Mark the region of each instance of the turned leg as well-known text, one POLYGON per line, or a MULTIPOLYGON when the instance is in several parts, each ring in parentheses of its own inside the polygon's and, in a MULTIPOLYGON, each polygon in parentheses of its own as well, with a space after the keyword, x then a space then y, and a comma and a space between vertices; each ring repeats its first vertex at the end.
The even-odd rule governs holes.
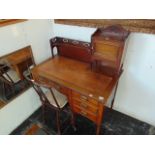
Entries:
POLYGON ((71 112, 72 116, 71 114, 72 119, 71 117, 71 123, 74 130, 74 131, 78 130, 76 128, 75 118, 76 120, 76 114, 73 112, 71 112))
POLYGON ((115 90, 113 99, 111 103, 111 107, 109 108, 113 109, 114 102, 117 90, 118 86, 118 82, 117 82, 115 90))
POLYGON ((97 125, 96 131, 96 135, 99 135, 100 133, 101 125, 97 125))
POLYGON ((58 134, 60 135, 61 134, 60 125, 60 112, 58 110, 56 113, 56 118, 57 126, 58 134))
POLYGON ((42 119, 44 125, 45 123, 45 105, 42 105, 41 109, 42 107, 42 119))

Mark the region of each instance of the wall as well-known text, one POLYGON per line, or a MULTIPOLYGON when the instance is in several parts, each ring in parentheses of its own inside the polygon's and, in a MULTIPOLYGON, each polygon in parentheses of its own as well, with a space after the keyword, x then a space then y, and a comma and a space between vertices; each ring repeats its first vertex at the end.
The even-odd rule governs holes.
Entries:
MULTIPOLYGON (((154 113, 155 105, 155 84, 154 86, 155 80, 155 35, 136 33, 132 33, 128 39, 125 50, 127 51, 126 56, 124 64, 124 72, 120 79, 115 101, 114 105, 114 109, 128 115, 138 119, 146 122, 155 126, 155 111, 154 113)), ((54 35, 59 36, 86 41, 90 41, 90 36, 95 30, 95 28, 88 28, 75 26, 71 26, 56 24, 54 24, 54 35)))
MULTIPOLYGON (((120 80, 115 102, 114 109, 143 121, 147 122, 155 126, 155 88, 153 84, 155 83, 155 35, 140 34, 134 33, 129 36, 127 47, 127 53, 124 65, 124 72, 120 80)), ((60 36, 86 41, 90 41, 90 35, 96 30, 93 28, 88 28, 72 26, 68 26, 56 24, 55 23, 53 28, 53 21, 47 20, 28 20, 28 21, 21 23, 0 28, 0 56, 6 54, 30 44, 32 48, 35 60, 37 64, 43 61, 51 56, 49 43, 49 39, 53 36, 60 36)), ((34 89, 30 89, 15 99, 6 106, 0 109, 0 134, 8 134, 12 131, 18 126, 37 109, 40 105, 39 99, 33 90, 34 89)))
MULTIPOLYGON (((53 34, 52 29, 53 31, 52 25, 53 25, 51 20, 28 20, 28 21, 21 23, 16 24, 3 27, 0 28, 0 56, 4 55, 28 45, 31 45, 35 61, 37 64, 45 60, 51 56, 50 46, 49 43, 49 39, 52 38, 53 34)), ((9 134, 27 118, 37 109, 39 108, 40 104, 38 97, 35 93, 33 89, 32 88, 27 91, 12 101, 0 110, 0 134, 9 134)))

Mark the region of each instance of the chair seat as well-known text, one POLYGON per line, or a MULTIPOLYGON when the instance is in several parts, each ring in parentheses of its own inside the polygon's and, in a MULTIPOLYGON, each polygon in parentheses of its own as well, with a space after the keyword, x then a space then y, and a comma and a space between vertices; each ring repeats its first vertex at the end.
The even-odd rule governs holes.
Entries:
MULTIPOLYGON (((10 77, 14 83, 16 83, 20 81, 20 79, 16 72, 17 71, 11 70, 10 69, 7 73, 10 77)), ((8 76, 4 73, 3 75, 7 80, 11 82, 11 81, 8 76)))
MULTIPOLYGON (((53 92, 60 107, 61 108, 62 108, 66 105, 68 101, 66 96, 59 92, 54 88, 52 88, 53 92)), ((45 94, 51 105, 53 105, 53 106, 58 108, 51 93, 50 91, 47 91, 45 94)))

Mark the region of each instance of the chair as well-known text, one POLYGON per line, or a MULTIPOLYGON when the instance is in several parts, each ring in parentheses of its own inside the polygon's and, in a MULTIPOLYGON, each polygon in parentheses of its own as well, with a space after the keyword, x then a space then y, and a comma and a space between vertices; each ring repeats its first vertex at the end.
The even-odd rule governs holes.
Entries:
MULTIPOLYGON (((31 74, 30 73, 28 77, 27 74, 23 74, 26 80, 29 81, 29 82, 33 87, 36 92, 39 96, 42 104, 42 109, 43 121, 45 120, 45 116, 44 118, 45 112, 45 106, 49 106, 47 107, 54 109, 56 112, 56 118, 57 130, 58 134, 61 134, 60 123, 60 113, 62 110, 63 112, 65 108, 67 103, 68 103, 67 97, 61 93, 56 89, 55 88, 51 88, 50 86, 37 83, 37 82, 33 80, 35 79, 33 79, 31 74), (46 88, 45 89, 45 90, 42 89, 46 88)), ((67 112, 66 110, 65 112, 67 112)), ((73 118, 73 115, 72 116, 73 118)), ((73 120, 72 121, 73 123, 73 120)))
POLYGON ((0 64, 0 71, 4 78, 9 81, 13 83, 16 83, 20 81, 20 79, 17 74, 16 71, 12 70, 8 65, 4 64, 0 64))
POLYGON ((10 67, 4 64, 0 64, 0 79, 2 86, 3 95, 2 95, 5 100, 7 100, 7 92, 9 91, 11 95, 15 94, 15 89, 16 85, 20 82, 20 79, 15 71, 11 70, 10 67))

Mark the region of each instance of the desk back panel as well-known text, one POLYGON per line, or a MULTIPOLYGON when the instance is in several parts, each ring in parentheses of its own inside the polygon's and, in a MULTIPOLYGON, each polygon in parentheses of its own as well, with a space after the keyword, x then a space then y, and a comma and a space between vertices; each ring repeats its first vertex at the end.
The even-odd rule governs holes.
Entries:
POLYGON ((58 51, 58 55, 74 59, 85 62, 91 62, 91 48, 90 43, 86 42, 79 41, 65 38, 55 37, 50 40, 51 49, 52 51, 52 55, 54 56, 53 52, 53 48, 56 47, 58 51))

